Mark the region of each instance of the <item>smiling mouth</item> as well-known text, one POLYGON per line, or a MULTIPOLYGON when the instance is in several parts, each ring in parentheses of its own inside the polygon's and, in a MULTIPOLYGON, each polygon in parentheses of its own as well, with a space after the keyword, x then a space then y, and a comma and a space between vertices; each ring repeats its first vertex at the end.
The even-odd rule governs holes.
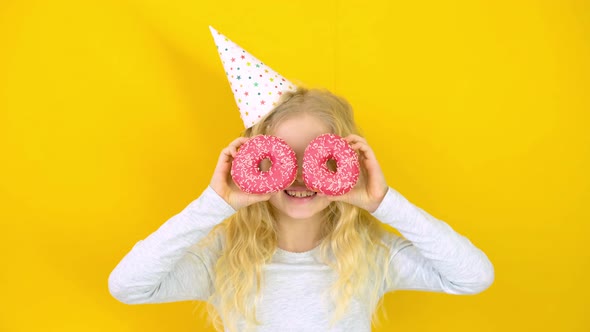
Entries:
POLYGON ((295 198, 307 198, 315 196, 318 193, 316 192, 307 190, 305 191, 283 190, 289 196, 295 198))

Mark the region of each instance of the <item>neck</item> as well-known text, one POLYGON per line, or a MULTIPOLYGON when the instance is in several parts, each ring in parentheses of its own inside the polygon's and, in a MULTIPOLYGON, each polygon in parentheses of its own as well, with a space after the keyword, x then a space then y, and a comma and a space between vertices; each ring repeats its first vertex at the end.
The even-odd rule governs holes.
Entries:
POLYGON ((287 216, 282 215, 277 218, 278 232, 278 247, 281 249, 292 252, 303 252, 308 251, 314 248, 319 244, 320 238, 320 231, 321 219, 319 215, 314 216, 306 219, 293 219, 287 216))

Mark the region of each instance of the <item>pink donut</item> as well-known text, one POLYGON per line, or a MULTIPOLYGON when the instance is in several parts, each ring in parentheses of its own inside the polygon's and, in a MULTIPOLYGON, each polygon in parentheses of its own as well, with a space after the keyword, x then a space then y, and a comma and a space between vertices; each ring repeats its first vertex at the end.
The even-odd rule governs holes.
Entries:
POLYGON ((352 189, 358 180, 360 169, 357 153, 351 147, 346 140, 339 136, 334 134, 323 134, 312 140, 304 152, 303 161, 303 176, 306 186, 312 190, 320 192, 327 195, 341 195, 346 193, 352 189), (333 158, 336 162, 337 168, 335 172, 331 171, 327 166, 327 161, 333 158))
POLYGON ((231 172, 232 179, 241 190, 248 193, 257 194, 267 193, 279 191, 285 189, 293 183, 297 174, 297 162, 296 155, 292 148, 283 140, 277 137, 268 135, 259 135, 250 139, 240 146, 232 163, 231 172), (271 162, 271 168, 267 171, 261 171, 259 167, 262 160, 268 158, 271 162))

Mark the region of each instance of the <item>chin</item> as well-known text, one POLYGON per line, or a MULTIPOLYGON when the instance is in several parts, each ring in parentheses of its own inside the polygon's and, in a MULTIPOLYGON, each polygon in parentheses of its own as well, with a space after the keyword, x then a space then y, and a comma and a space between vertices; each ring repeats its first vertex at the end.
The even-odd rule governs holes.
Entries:
POLYGON ((312 212, 308 211, 280 211, 284 214, 293 219, 299 220, 303 220, 308 219, 313 217, 317 214, 321 212, 322 211, 312 212))

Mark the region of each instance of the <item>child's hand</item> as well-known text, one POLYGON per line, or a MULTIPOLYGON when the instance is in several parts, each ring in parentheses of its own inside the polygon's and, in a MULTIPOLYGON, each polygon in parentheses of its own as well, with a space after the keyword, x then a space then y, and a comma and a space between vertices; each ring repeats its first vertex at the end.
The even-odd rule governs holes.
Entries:
POLYGON ((354 150, 359 152, 359 159, 361 171, 359 176, 359 180, 352 190, 343 195, 337 196, 325 196, 332 201, 343 201, 354 205, 364 209, 371 213, 377 209, 385 196, 389 188, 380 167, 372 150, 365 139, 356 135, 350 135, 344 138, 351 146, 354 150))
POLYGON ((235 210, 262 201, 268 200, 272 194, 249 194, 242 191, 236 186, 231 177, 231 169, 232 161, 236 154, 239 147, 250 138, 240 137, 231 142, 229 146, 223 149, 219 157, 218 162, 211 181, 210 186, 235 210))

